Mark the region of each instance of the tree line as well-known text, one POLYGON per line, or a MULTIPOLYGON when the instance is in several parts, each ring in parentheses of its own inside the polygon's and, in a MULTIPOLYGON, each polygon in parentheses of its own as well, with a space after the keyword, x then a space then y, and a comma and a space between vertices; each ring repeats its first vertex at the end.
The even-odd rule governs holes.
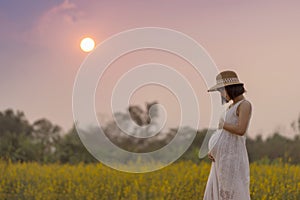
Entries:
MULTIPOLYGON (((80 162, 87 163, 93 163, 98 162, 86 149, 82 143, 76 131, 75 124, 69 131, 64 132, 61 127, 44 118, 37 120, 30 124, 23 111, 13 111, 11 108, 0 112, 0 160, 16 162, 63 163, 75 164, 80 162)), ((292 140, 286 137, 277 132, 263 140, 261 135, 257 135, 255 139, 247 138, 246 143, 250 162, 262 160, 267 162, 271 162, 279 158, 286 162, 296 164, 300 164, 300 118, 291 124, 298 133, 292 140)), ((104 132, 108 132, 108 138, 117 145, 126 150, 136 152, 146 152, 155 150, 160 148, 167 144, 177 133, 177 128, 170 129, 168 133, 164 133, 165 137, 156 136, 149 140, 144 138, 138 139, 129 136, 115 137, 121 132, 117 127, 116 122, 108 122, 104 128, 104 132)), ((186 152, 181 156, 179 160, 191 160, 195 162, 202 161, 198 157, 198 153, 204 138, 208 130, 198 130, 193 142, 186 152)), ((118 113, 119 118, 126 117, 118 113)), ((204 161, 209 161, 206 157, 204 161)))

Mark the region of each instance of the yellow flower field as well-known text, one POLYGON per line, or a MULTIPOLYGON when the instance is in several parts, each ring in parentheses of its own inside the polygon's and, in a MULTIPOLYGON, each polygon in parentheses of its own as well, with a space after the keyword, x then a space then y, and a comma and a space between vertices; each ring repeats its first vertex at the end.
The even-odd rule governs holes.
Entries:
MULTIPOLYGON (((117 171, 100 164, 89 164, 67 165, 53 164, 43 165, 35 163, 14 164, 10 163, 0 162, 0 200, 27 199, 39 199, 43 200, 52 199, 85 199, 90 200, 97 199, 121 200, 119 199, 133 200, 160 199, 185 200, 202 199, 211 164, 204 162, 197 164, 187 161, 180 161, 160 170, 153 172, 141 174, 134 174, 117 171)), ((270 165, 264 164, 253 163, 250 165, 251 171, 251 200, 264 200, 268 199, 273 200, 300 200, 300 166, 279 163, 270 165)))

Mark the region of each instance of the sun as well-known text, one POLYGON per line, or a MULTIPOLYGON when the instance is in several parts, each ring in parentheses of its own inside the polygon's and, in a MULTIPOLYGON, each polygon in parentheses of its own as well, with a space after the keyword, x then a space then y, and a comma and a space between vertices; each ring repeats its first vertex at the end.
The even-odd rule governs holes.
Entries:
POLYGON ((81 41, 80 45, 81 49, 85 52, 89 52, 93 50, 95 46, 95 43, 93 39, 89 37, 85 37, 87 38, 83 38, 81 41))

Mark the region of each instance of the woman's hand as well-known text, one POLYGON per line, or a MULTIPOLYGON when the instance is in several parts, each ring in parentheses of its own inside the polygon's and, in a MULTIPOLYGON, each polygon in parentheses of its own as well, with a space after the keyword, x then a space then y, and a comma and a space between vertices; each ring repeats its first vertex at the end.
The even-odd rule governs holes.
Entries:
POLYGON ((223 129, 224 123, 224 119, 222 117, 219 122, 218 128, 221 129, 223 129))
POLYGON ((215 160, 211 154, 212 153, 208 153, 208 157, 211 161, 215 162, 215 160))

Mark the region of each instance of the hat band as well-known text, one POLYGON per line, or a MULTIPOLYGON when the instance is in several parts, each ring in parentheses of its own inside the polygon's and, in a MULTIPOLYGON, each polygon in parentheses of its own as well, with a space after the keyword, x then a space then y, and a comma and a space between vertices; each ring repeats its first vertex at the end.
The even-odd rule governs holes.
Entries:
POLYGON ((217 80, 217 84, 222 84, 231 83, 235 82, 233 83, 239 82, 239 79, 235 77, 231 78, 229 78, 219 79, 217 80))

